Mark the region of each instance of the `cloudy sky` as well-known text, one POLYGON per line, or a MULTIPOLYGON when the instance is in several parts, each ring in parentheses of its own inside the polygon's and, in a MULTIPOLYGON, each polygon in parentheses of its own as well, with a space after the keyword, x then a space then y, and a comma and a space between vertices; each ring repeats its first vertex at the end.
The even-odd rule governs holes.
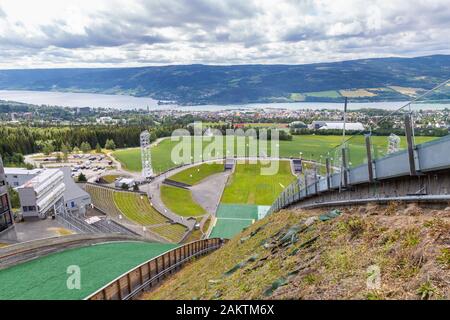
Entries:
POLYGON ((287 63, 294 64, 389 56, 414 56, 450 53, 450 9, 449 0, 373 0, 369 1, 337 0, 259 0, 38 0, 0 0, 0 68, 132 66, 200 63, 211 64, 287 63))

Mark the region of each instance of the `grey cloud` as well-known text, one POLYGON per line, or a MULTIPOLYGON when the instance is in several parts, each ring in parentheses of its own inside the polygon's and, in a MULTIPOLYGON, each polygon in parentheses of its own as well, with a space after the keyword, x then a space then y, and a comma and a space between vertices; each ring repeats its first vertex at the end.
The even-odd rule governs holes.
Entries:
MULTIPOLYGON (((15 29, 27 29, 26 23, 18 21, 5 32, 0 33, 0 66, 21 59, 26 62, 65 64, 127 64, 131 62, 138 64, 201 63, 227 64, 234 63, 302 63, 377 56, 400 55, 404 56, 450 52, 450 46, 447 39, 450 31, 450 6, 444 1, 412 1, 407 7, 393 3, 385 8, 382 0, 374 0, 370 9, 360 3, 356 8, 349 4, 344 15, 340 7, 318 7, 318 2, 289 0, 277 2, 254 1, 232 0, 224 1, 210 0, 157 0, 151 1, 135 0, 133 6, 127 6, 125 1, 111 0, 110 5, 101 11, 86 13, 84 25, 75 32, 64 19, 44 20, 38 27, 38 31, 26 38, 15 29)), ((7 12, 0 7, 0 23, 6 23, 7 12)))

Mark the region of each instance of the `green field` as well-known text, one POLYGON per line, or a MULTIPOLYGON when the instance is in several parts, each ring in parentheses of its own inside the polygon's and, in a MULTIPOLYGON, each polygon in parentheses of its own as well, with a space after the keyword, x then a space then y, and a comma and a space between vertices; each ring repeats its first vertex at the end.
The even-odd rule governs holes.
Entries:
POLYGON ((342 96, 339 93, 339 92, 332 90, 327 91, 309 92, 303 93, 303 95, 313 97, 319 97, 334 98, 338 98, 342 96))
POLYGON ((205 163, 198 166, 192 167, 182 171, 174 175, 169 177, 169 179, 191 185, 195 185, 204 179, 214 174, 219 173, 224 171, 224 163, 205 163))
POLYGON ((99 244, 81 248, 67 250, 60 253, 56 253, 8 268, 0 271, 0 281, 1 285, 0 300, 35 300, 39 299, 48 300, 80 300, 91 294, 127 271, 150 259, 176 247, 176 245, 168 244, 137 242, 116 242, 118 243, 99 244), (70 266, 79 266, 81 273, 81 289, 68 290, 66 283, 69 276, 66 269, 70 266))
POLYGON ((206 214, 206 211, 198 204, 193 200, 191 191, 186 189, 166 185, 162 185, 160 190, 161 194, 161 198, 165 206, 175 213, 181 216, 188 217, 198 216, 206 214))
POLYGON ((234 173, 230 178, 224 191, 221 201, 221 203, 236 204, 246 204, 267 205, 271 205, 278 196, 281 191, 292 182, 296 178, 292 175, 289 161, 279 161, 279 169, 276 175, 261 175, 261 168, 266 165, 259 164, 238 163, 234 173))
MULTIPOLYGON (((342 142, 342 136, 308 135, 295 135, 292 141, 279 141, 279 157, 299 157, 301 151, 303 158, 310 160, 324 161, 325 157, 334 157, 336 150, 332 150, 342 142)), ((154 171, 158 173, 177 166, 171 159, 171 155, 172 149, 179 143, 166 138, 156 146, 152 148, 152 163, 154 171)), ((140 171, 141 167, 140 148, 118 150, 113 155, 123 164, 125 169, 132 171, 140 171)), ((365 152, 364 136, 355 136, 349 141, 350 151, 350 160, 354 166, 364 162, 365 152)), ((372 142, 376 150, 375 157, 380 157, 386 153, 388 145, 388 137, 384 136, 372 136, 372 142)), ((222 151, 211 155, 207 151, 204 158, 205 160, 217 157, 222 157, 226 152, 226 147, 224 142, 223 144, 222 151)), ((414 138, 417 145, 418 144, 435 139, 435 137, 423 137, 419 136, 414 138)), ((202 145, 203 151, 210 143, 210 141, 195 137, 195 141, 202 145)), ((401 148, 406 148, 406 137, 401 137, 401 148)), ((236 154, 236 143, 233 151, 230 147, 228 155, 236 154)), ((191 138, 191 149, 194 149, 194 138, 191 138)), ((268 154, 271 155, 271 146, 268 142, 268 154)), ((248 154, 249 147, 246 145, 246 154, 248 154)), ((247 137, 246 143, 250 142, 247 137)))

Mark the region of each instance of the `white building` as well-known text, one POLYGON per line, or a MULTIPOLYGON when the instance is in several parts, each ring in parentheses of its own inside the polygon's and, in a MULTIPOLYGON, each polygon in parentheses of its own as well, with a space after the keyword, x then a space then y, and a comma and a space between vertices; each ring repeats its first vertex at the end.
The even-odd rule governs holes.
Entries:
POLYGON ((24 184, 17 188, 19 195, 23 216, 24 218, 31 217, 37 217, 44 218, 51 213, 56 213, 57 209, 64 205, 64 194, 65 188, 64 179, 64 175, 62 171, 58 169, 47 169, 24 184))
MULTIPOLYGON (((319 130, 343 130, 344 126, 344 122, 342 121, 313 121, 311 125, 310 124, 310 129, 319 130)), ((355 131, 362 131, 365 129, 363 124, 359 122, 346 122, 345 125, 346 130, 355 131)))
POLYGON ((22 185, 44 171, 44 169, 32 169, 30 170, 22 168, 6 168, 4 169, 5 173, 5 177, 6 183, 9 187, 15 188, 22 185))
POLYGON ((91 199, 90 195, 79 187, 74 181, 71 175, 71 168, 66 167, 57 169, 43 169, 41 173, 35 176, 20 186, 16 188, 19 194, 22 212, 24 218, 31 217, 37 217, 44 218, 50 214, 56 213, 57 210, 65 210, 73 214, 84 215, 87 207, 91 203, 91 199))
POLYGON ((129 188, 133 187, 136 183, 134 179, 128 178, 120 178, 122 179, 117 179, 115 182, 115 187, 118 188, 122 188, 122 187, 124 184, 128 186, 129 188))
POLYGON ((89 194, 78 186, 73 179, 71 175, 71 168, 65 167, 60 169, 64 175, 64 183, 65 185, 64 198, 66 210, 73 214, 80 215, 85 215, 87 207, 92 203, 91 198, 89 194))

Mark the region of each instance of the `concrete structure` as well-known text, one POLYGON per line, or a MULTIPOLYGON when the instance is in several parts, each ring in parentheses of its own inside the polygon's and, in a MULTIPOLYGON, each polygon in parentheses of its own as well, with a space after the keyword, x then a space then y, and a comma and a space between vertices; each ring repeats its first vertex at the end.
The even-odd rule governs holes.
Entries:
POLYGON ((7 189, 3 164, 1 157, 0 158, 0 239, 11 241, 16 240, 16 236, 14 223, 14 219, 13 215, 10 201, 7 189))
POLYGON ((71 168, 65 167, 60 169, 64 175, 64 182, 65 188, 64 195, 64 199, 66 210, 70 213, 74 215, 79 215, 84 216, 86 212, 87 208, 91 203, 91 198, 89 194, 78 186, 73 179, 71 175, 71 168))
POLYGON ((24 218, 35 217, 44 218, 51 214, 56 214, 64 205, 64 194, 65 190, 64 177, 64 173, 58 169, 48 169, 36 176, 21 186, 17 188, 19 194, 22 212, 24 218))
MULTIPOLYGON (((343 130, 344 126, 344 122, 342 121, 313 121, 311 125, 310 124, 310 129, 319 130, 343 130)), ((358 122, 354 123, 348 122, 345 125, 346 130, 362 131, 365 129, 362 123, 358 122)))
POLYGON ((30 180, 44 171, 44 169, 34 169, 30 170, 22 168, 4 168, 5 172, 6 184, 11 187, 14 188, 18 187, 24 184, 30 180))

